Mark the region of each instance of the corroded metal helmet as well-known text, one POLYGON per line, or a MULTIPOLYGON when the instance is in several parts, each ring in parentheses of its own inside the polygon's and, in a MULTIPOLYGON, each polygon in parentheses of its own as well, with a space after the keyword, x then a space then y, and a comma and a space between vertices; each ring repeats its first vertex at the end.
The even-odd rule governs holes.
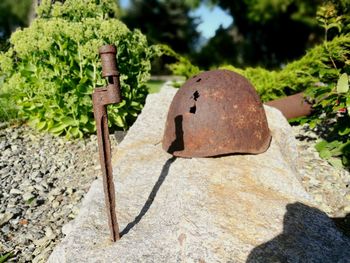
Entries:
POLYGON ((204 157, 224 155, 235 153, 251 153, 255 154, 265 152, 269 146, 271 138, 264 109, 262 104, 255 90, 248 80, 238 74, 228 70, 215 70, 201 73, 188 80, 177 92, 172 102, 168 113, 163 141, 163 149, 175 156, 186 157, 204 157))

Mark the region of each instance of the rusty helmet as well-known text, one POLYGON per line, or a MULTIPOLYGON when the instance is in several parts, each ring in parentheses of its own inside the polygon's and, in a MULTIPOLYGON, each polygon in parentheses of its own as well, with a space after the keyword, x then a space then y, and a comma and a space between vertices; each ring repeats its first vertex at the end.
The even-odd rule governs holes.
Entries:
POLYGON ((264 109, 261 101, 255 90, 248 80, 242 76, 234 72, 227 70, 214 70, 201 73, 186 81, 183 86, 179 89, 174 97, 169 109, 163 140, 163 149, 175 156, 186 157, 205 157, 225 155, 235 153, 249 153, 256 154, 266 151, 270 143, 271 137, 264 109))

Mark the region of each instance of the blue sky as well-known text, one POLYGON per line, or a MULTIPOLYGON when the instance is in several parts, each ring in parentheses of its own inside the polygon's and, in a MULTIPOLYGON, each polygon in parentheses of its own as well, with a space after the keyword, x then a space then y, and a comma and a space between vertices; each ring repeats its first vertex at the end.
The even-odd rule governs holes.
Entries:
MULTIPOLYGON (((193 16, 199 17, 201 22, 197 28, 197 30, 201 33, 202 37, 208 39, 215 35, 215 31, 221 24, 225 29, 231 24, 233 20, 229 14, 220 8, 216 6, 211 8, 206 6, 202 4, 200 7, 190 13, 192 17, 193 16)), ((129 0, 120 0, 120 4, 122 8, 127 8, 129 5, 129 0)))
POLYGON ((202 4, 199 8, 195 10, 190 13, 192 16, 196 16, 200 18, 201 22, 197 28, 198 31, 200 32, 202 36, 208 39, 215 35, 215 32, 217 28, 221 25, 225 28, 227 28, 233 21, 232 17, 226 12, 220 8, 216 6, 212 8, 210 8, 202 4))

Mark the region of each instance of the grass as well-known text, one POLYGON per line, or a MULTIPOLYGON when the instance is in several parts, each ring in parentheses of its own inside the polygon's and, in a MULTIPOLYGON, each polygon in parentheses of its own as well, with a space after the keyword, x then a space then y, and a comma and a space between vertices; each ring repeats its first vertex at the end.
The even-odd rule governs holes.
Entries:
POLYGON ((12 256, 13 258, 13 254, 11 252, 9 253, 3 254, 5 255, 0 254, 0 263, 2 263, 7 262, 12 256))
POLYGON ((158 93, 165 82, 166 81, 160 80, 149 80, 146 85, 147 85, 149 93, 151 94, 154 93, 158 93))

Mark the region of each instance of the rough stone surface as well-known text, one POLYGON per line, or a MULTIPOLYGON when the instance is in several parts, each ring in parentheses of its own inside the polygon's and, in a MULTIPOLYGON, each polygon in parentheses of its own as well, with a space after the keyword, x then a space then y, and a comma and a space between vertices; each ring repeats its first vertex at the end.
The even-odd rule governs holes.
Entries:
POLYGON ((92 185, 84 200, 79 214, 70 226, 65 227, 66 238, 55 249, 48 262, 300 262, 349 262, 350 254, 350 240, 337 230, 331 219, 315 206, 315 202, 305 191, 301 184, 301 178, 298 174, 296 145, 292 130, 286 121, 278 111, 271 108, 266 108, 273 139, 267 152, 259 155, 238 155, 214 158, 177 159, 161 150, 161 142, 167 110, 175 91, 165 88, 161 93, 149 96, 143 112, 118 148, 114 158, 114 168, 117 197, 117 210, 122 239, 114 244, 110 242, 103 197, 102 182, 98 178, 92 185))

